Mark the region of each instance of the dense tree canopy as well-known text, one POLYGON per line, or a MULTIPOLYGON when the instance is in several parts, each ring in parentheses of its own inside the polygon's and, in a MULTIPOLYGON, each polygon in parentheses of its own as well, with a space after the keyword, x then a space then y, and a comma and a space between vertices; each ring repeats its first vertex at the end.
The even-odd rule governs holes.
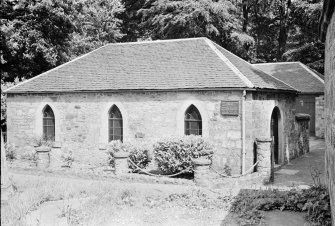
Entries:
POLYGON ((72 9, 71 1, 30 1, 22 0, 20 1, 2 1, 0 13, 1 15, 1 70, 2 78, 6 81, 14 81, 15 77, 21 77, 29 78, 67 61, 69 52, 69 44, 74 27, 71 21, 72 9))

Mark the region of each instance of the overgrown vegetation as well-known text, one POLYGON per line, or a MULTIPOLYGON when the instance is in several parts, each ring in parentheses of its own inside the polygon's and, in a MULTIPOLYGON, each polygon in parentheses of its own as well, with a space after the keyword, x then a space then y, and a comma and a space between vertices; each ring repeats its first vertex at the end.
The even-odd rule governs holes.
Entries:
POLYGON ((192 161, 193 158, 198 158, 204 156, 209 158, 213 153, 213 149, 212 145, 200 136, 189 135, 191 136, 176 137, 168 138, 157 142, 154 146, 154 155, 157 162, 158 166, 164 173, 171 174, 176 173, 182 171, 189 172, 189 173, 193 172, 192 161))
MULTIPOLYGON (((204 156, 208 158, 213 154, 213 148, 211 144, 199 136, 189 135, 191 136, 174 137, 162 139, 152 144, 141 141, 126 142, 124 143, 118 140, 110 142, 107 147, 107 151, 110 164, 114 165, 114 159, 113 154, 117 152, 128 152, 130 160, 142 169, 146 168, 153 159, 155 160, 159 168, 163 173, 170 174, 177 173, 183 171, 186 173, 193 173, 192 159, 204 156)), ((133 172, 137 172, 138 170, 133 164, 129 163, 129 167, 133 172)))
POLYGON ((6 156, 6 160, 11 161, 17 158, 17 155, 15 145, 8 142, 4 145, 6 156))
MULTIPOLYGON (((107 149, 107 151, 109 162, 113 167, 114 165, 114 153, 119 152, 125 152, 129 153, 129 157, 131 161, 141 168, 146 168, 152 159, 152 152, 151 147, 148 143, 139 141, 128 142, 122 143, 121 141, 117 140, 116 141, 112 141, 108 144, 107 149)), ((137 172, 138 170, 133 164, 129 163, 129 167, 133 172, 137 172)))
POLYGON ((77 180, 52 177, 51 178, 22 175, 15 175, 12 179, 15 183, 15 192, 9 200, 8 205, 1 208, 1 225, 17 226, 18 225, 26 225, 25 218, 27 214, 35 210, 44 202, 62 200, 66 203, 66 208, 60 210, 60 216, 66 217, 68 225, 103 225, 107 223, 114 225, 111 221, 116 219, 121 220, 127 219, 129 212, 147 220, 149 213, 151 218, 157 216, 157 224, 151 224, 149 225, 158 225, 163 215, 168 218, 165 211, 173 211, 173 214, 178 214, 182 215, 181 210, 187 212, 189 217, 199 217, 199 215, 204 209, 208 209, 211 213, 215 210, 220 211, 227 209, 230 201, 229 197, 217 195, 210 192, 206 192, 198 188, 194 188, 182 186, 171 187, 166 185, 158 187, 148 184, 135 184, 129 183, 125 188, 125 184, 115 181, 102 181, 80 180, 80 184, 77 180), (74 207, 69 201, 69 199, 86 198, 79 207, 74 207))
POLYGON ((258 225, 262 220, 262 211, 279 210, 283 211, 285 210, 301 212, 307 212, 306 219, 314 225, 325 226, 331 226, 330 197, 327 188, 323 186, 312 186, 310 189, 283 191, 268 189, 270 190, 242 190, 236 198, 232 205, 231 211, 238 214, 240 220, 242 225, 258 225))

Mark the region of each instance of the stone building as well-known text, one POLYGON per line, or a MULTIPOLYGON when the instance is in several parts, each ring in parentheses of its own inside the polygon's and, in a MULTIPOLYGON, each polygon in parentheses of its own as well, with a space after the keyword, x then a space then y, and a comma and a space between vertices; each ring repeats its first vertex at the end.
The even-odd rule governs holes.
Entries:
POLYGON ((324 134, 323 122, 324 118, 322 110, 323 108, 322 96, 324 95, 324 82, 323 75, 309 68, 305 65, 300 62, 279 62, 275 63, 266 63, 254 64, 254 66, 258 68, 280 80, 293 87, 300 92, 296 99, 295 109, 297 113, 303 113, 311 115, 310 122, 310 134, 322 138, 324 134))
POLYGON ((106 144, 112 140, 119 139, 123 141, 156 139, 173 135, 195 134, 203 136, 215 144, 214 166, 220 171, 229 166, 234 174, 239 174, 249 168, 257 161, 255 153, 255 139, 261 137, 274 138, 274 160, 276 164, 284 164, 289 159, 300 156, 298 127, 294 109, 297 90, 276 78, 260 70, 206 38, 184 39, 131 43, 109 44, 24 82, 7 90, 7 125, 8 141, 23 149, 28 149, 30 136, 45 134, 54 137, 55 145, 53 152, 58 153, 66 149, 72 149, 77 161, 94 164, 108 161, 105 152, 106 144))
POLYGON ((332 224, 335 225, 335 0, 324 0, 323 11, 320 20, 320 28, 321 40, 325 42, 325 120, 326 128, 325 132, 326 152, 326 177, 328 181, 329 190, 331 202, 332 214, 332 224))

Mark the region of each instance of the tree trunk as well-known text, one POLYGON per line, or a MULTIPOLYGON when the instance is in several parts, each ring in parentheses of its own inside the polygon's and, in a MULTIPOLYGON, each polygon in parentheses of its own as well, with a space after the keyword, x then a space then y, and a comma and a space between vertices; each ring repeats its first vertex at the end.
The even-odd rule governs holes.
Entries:
POLYGON ((247 32, 247 28, 249 20, 248 15, 249 11, 248 6, 248 0, 242 0, 242 4, 243 16, 243 25, 242 30, 243 32, 247 32))
POLYGON ((279 15, 280 23, 278 40, 277 57, 277 61, 281 61, 282 59, 282 55, 285 53, 287 40, 288 36, 288 26, 289 14, 291 2, 291 0, 281 0, 281 3, 279 7, 279 15))

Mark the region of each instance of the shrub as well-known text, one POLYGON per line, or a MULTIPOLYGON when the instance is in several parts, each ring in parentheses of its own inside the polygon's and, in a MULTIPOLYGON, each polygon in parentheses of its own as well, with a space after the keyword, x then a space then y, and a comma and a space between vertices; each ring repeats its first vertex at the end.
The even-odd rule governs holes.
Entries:
MULTIPOLYGON (((112 141, 108 144, 107 149, 108 156, 109 162, 113 167, 114 165, 114 156, 113 158, 114 153, 119 152, 128 152, 130 160, 135 163, 135 164, 141 168, 143 168, 147 167, 147 166, 151 160, 150 153, 150 145, 144 142, 134 141, 132 143, 128 142, 122 143, 121 141, 117 140, 116 141, 112 141)), ((137 172, 138 170, 133 164, 129 163, 129 167, 133 172, 137 172)))
POLYGON ((61 155, 61 159, 65 162, 66 166, 70 166, 69 167, 71 166, 73 161, 74 161, 74 159, 72 151, 66 148, 65 148, 61 155))
MULTIPOLYGON (((323 186, 314 186, 310 188, 302 190, 281 191, 275 190, 263 190, 259 191, 253 190, 248 190, 241 192, 232 205, 231 211, 238 213, 241 220, 249 219, 249 217, 254 215, 255 212, 274 210, 274 209, 296 211, 303 212, 307 212, 306 219, 313 223, 313 225, 320 225, 331 226, 330 200, 328 190, 323 186)), ((258 224, 261 218, 257 217, 253 220, 258 224)))
POLYGON ((7 142, 4 147, 5 148, 6 158, 9 161, 11 161, 17 158, 17 155, 15 145, 7 142))
MULTIPOLYGON (((143 168, 141 169, 146 168, 151 161, 152 159, 151 155, 152 151, 152 146, 142 141, 141 142, 139 141, 140 142, 135 142, 130 145, 128 144, 130 148, 130 155, 129 157, 131 161, 135 163, 138 167, 143 168)), ((133 172, 137 172, 138 170, 133 164, 129 164, 130 168, 133 172)))
POLYGON ((8 160, 13 160, 17 158, 17 155, 15 145, 8 142, 7 143, 6 142, 4 146, 5 150, 6 158, 8 160))
POLYGON ((171 174, 179 172, 185 170, 190 173, 193 172, 192 163, 192 158, 198 158, 202 156, 206 156, 209 157, 212 153, 213 155, 212 146, 200 136, 189 135, 191 136, 176 137, 168 138, 157 142, 154 146, 154 153, 158 166, 163 172, 167 174, 171 174))
POLYGON ((53 139, 49 138, 46 137, 42 135, 43 136, 39 136, 33 137, 33 140, 34 146, 40 147, 42 146, 46 146, 52 148, 54 144, 54 143, 53 139))
POLYGON ((33 161, 33 162, 37 160, 36 150, 33 147, 27 146, 20 149, 20 159, 26 160, 33 161))

